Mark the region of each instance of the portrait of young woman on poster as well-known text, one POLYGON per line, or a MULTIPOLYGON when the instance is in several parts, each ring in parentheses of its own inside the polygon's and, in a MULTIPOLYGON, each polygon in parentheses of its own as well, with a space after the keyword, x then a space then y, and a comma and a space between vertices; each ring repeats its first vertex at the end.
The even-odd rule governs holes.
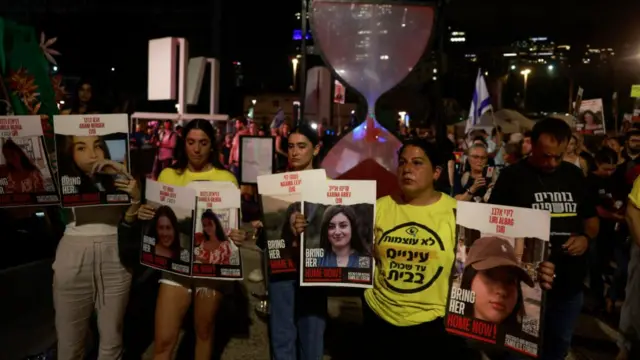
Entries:
POLYGON ((8 194, 17 193, 45 192, 44 180, 42 174, 38 168, 25 153, 22 148, 11 139, 7 139, 2 146, 2 157, 4 160, 4 164, 0 166, 0 179, 7 179, 7 184, 3 186, 4 192, 8 194))
POLYGON ((172 209, 168 206, 160 206, 155 212, 154 216, 150 222, 147 235, 155 240, 155 244, 154 249, 155 255, 174 260, 178 260, 179 258, 181 248, 180 243, 180 234, 178 228, 178 220, 176 215, 172 209))
POLYGON ((461 281, 460 288, 472 291, 475 295, 475 303, 471 306, 466 307, 465 316, 497 324, 503 324, 509 329, 518 329, 525 314, 524 300, 521 283, 524 283, 530 287, 534 287, 534 281, 524 269, 519 266, 513 246, 507 240, 496 237, 485 237, 475 241, 468 252, 461 281))
POLYGON ((219 219, 211 209, 207 209, 202 215, 200 220, 202 225, 202 232, 195 233, 195 242, 198 244, 194 251, 195 262, 204 264, 225 265, 233 265, 239 261, 238 248, 231 242, 230 242, 219 219))
POLYGON ((327 207, 323 215, 320 230, 320 246, 324 251, 324 255, 319 262, 319 267, 336 267, 359 268, 359 258, 362 256, 369 256, 360 235, 357 216, 353 208, 349 206, 336 205, 327 207))
POLYGON ((61 177, 80 178, 80 185, 76 186, 77 193, 82 194, 82 193, 103 192, 112 193, 116 192, 116 188, 114 184, 116 177, 122 177, 127 173, 125 164, 112 160, 110 150, 104 138, 100 136, 82 136, 56 135, 57 149, 57 162, 61 177))

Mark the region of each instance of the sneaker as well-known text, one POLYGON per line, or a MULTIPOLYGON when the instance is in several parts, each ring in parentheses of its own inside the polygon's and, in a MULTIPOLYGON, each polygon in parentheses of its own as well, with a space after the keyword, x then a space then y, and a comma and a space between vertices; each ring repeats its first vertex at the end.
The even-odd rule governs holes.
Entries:
POLYGON ((259 282, 263 281, 264 278, 261 270, 259 269, 253 269, 248 276, 248 280, 252 282, 259 282))

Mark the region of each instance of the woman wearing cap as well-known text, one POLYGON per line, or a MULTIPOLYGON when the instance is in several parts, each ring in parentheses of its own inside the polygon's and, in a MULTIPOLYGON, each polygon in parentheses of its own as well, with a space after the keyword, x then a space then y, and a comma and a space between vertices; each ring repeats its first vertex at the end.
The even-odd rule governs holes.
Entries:
POLYGON ((460 288, 473 291, 475 298, 474 306, 466 308, 465 316, 498 324, 512 324, 516 326, 520 324, 525 311, 521 283, 522 282, 533 288, 534 282, 526 271, 519 266, 513 246, 507 240, 496 237, 485 237, 475 241, 469 250, 466 259, 461 281, 460 288))

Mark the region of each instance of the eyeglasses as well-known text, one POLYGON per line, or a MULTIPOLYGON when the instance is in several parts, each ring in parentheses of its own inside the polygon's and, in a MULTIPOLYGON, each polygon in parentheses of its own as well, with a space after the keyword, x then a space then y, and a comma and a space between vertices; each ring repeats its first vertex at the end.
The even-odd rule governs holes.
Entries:
POLYGON ((485 160, 489 157, 485 156, 472 155, 468 157, 472 158, 470 159, 477 160, 485 160))

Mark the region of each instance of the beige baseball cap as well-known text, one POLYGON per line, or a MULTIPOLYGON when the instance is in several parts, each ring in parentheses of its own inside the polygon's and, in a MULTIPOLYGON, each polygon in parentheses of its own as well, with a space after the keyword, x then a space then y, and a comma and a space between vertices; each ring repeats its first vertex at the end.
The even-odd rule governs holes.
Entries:
POLYGON ((475 241, 469 250, 464 267, 472 266, 476 270, 481 271, 503 266, 508 266, 513 268, 518 274, 519 278, 529 286, 534 288, 534 281, 524 269, 518 265, 518 261, 516 257, 514 248, 507 240, 497 237, 484 237, 475 241))

